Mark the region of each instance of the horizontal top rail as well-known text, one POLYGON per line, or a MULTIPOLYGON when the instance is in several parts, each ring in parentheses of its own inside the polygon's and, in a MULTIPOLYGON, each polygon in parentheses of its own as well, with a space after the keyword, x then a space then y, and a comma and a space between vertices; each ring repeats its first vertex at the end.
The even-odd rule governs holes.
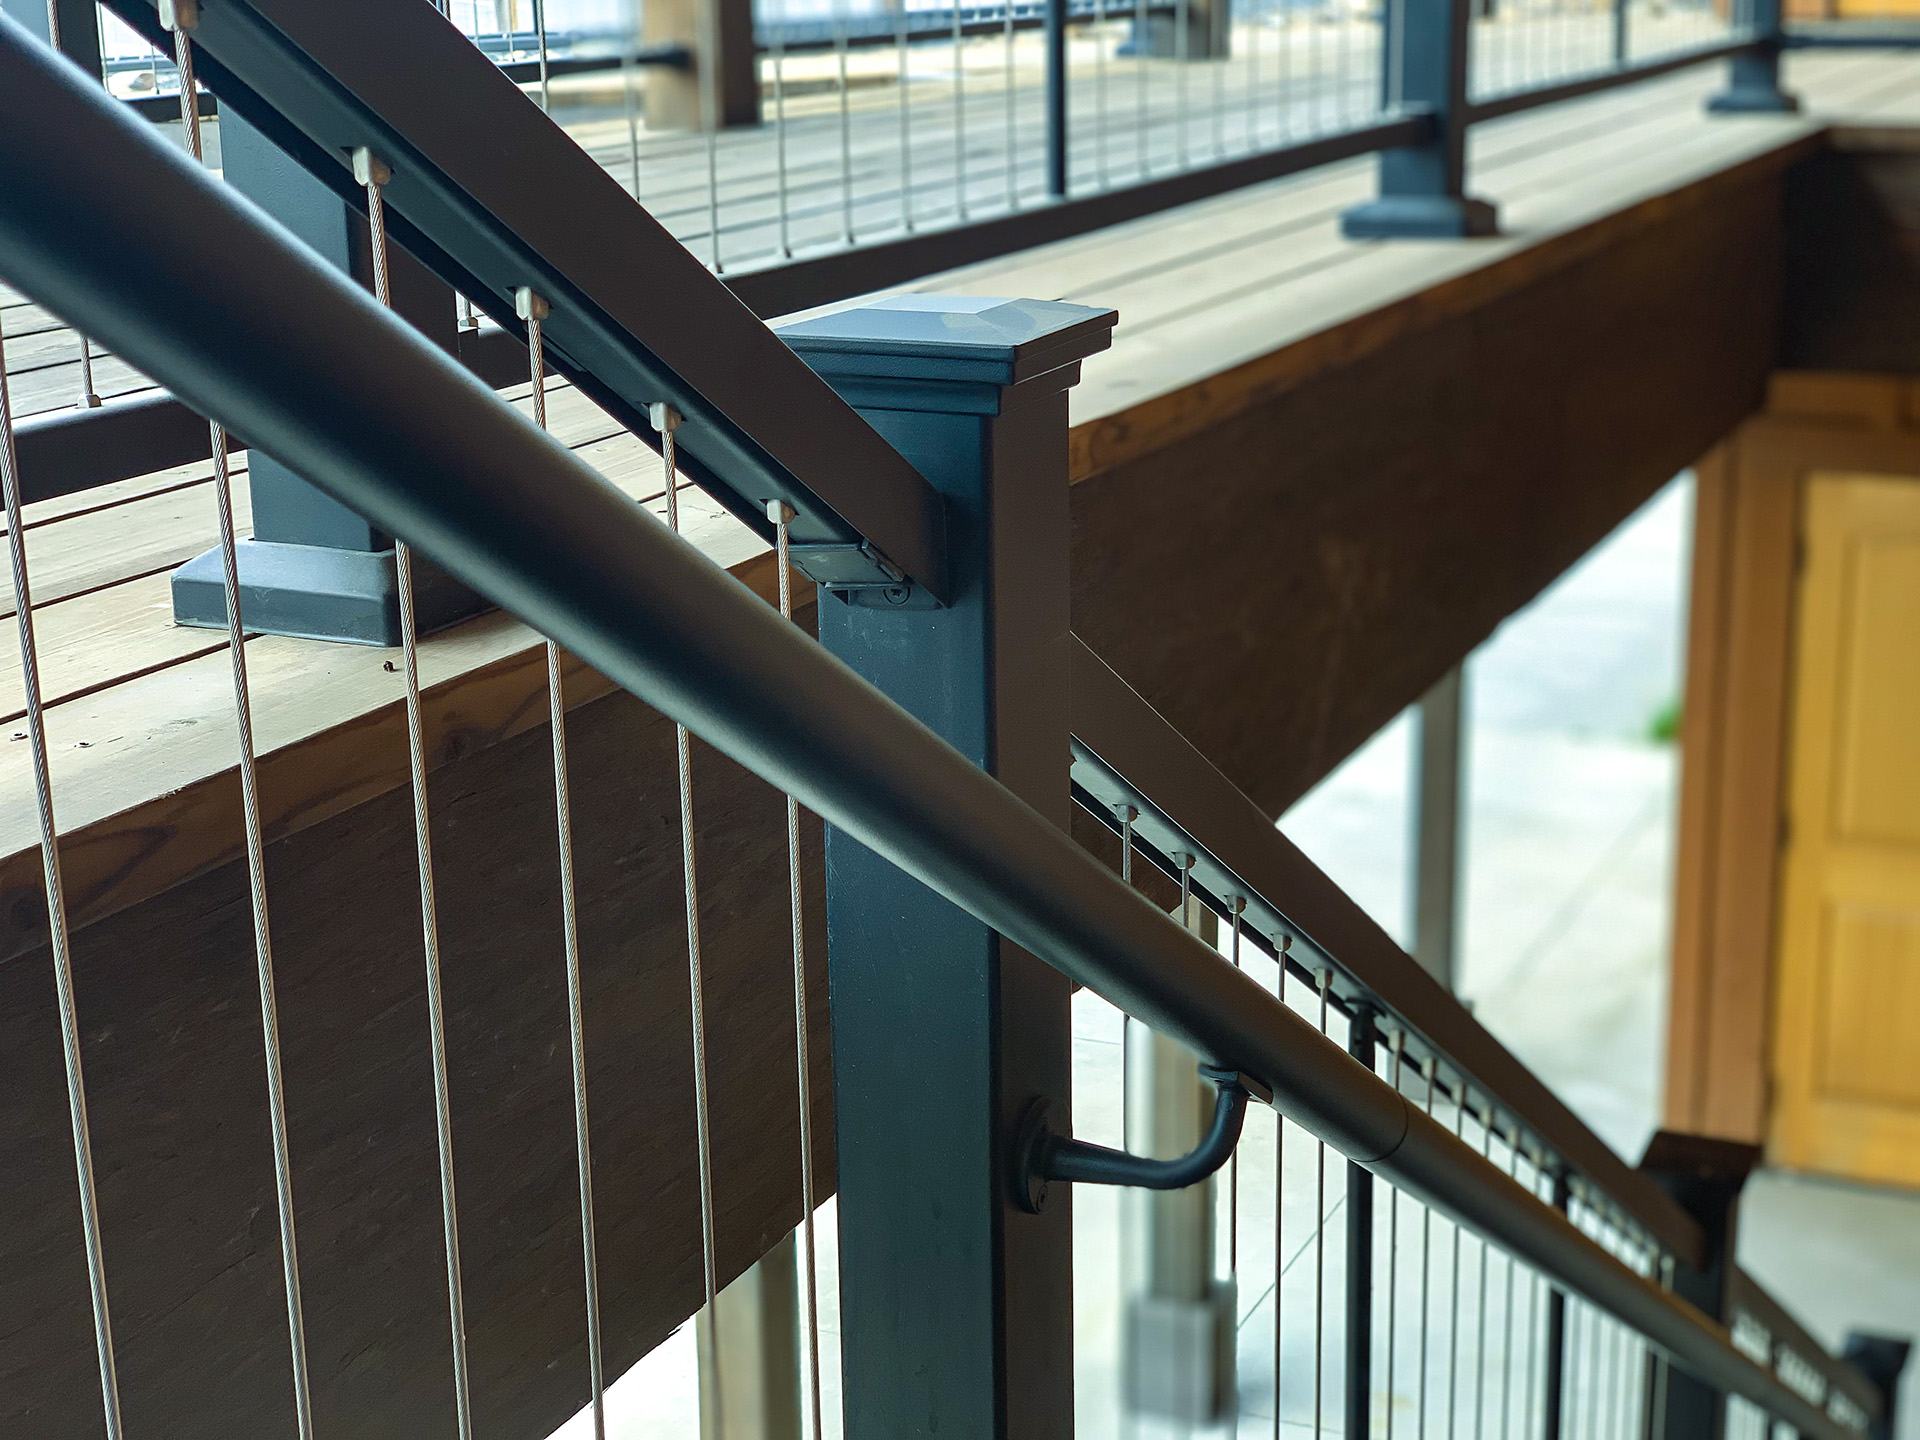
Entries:
POLYGON ((1134 836, 1164 859, 1182 851, 1195 856, 1191 879, 1195 890, 1223 909, 1235 896, 1247 902, 1244 936, 1274 955, 1283 936, 1295 961, 1332 970, 1331 994, 1347 1006, 1375 1007, 1408 1032, 1409 1052, 1430 1054, 1503 1108, 1551 1152, 1545 1164, 1581 1176, 1685 1265, 1700 1266, 1705 1243, 1699 1224, 1649 1177, 1628 1165, 1282 833, 1264 813, 1077 637, 1071 659, 1074 783, 1107 818, 1123 803, 1135 807, 1134 836))
MULTIPOLYGON (((923 479, 491 61, 430 5, 352 0, 316 7, 301 0, 226 0, 205 8, 193 36, 207 86, 356 208, 366 201, 350 170, 351 153, 365 145, 393 170, 383 195, 392 236, 507 330, 524 330, 514 310, 517 289, 529 285, 552 307, 543 327, 552 364, 638 434, 649 437, 648 406, 664 401, 684 416, 676 441, 684 468, 758 533, 771 535, 765 505, 780 498, 797 510, 791 529, 795 562, 821 584, 895 586, 904 578, 945 599, 944 508, 923 479)), ((149 0, 105 0, 148 39, 165 40, 149 0)))
POLYGON ((1279 1108, 1307 1130, 1621 1319, 1715 1388, 1743 1395, 1815 1440, 1854 1440, 1851 1432, 1730 1344, 1726 1330, 1638 1274, 1400 1094, 870 685, 505 403, 447 356, 9 22, 0 20, 0 126, 42 142, 0 147, 0 274, 378 525, 406 540, 632 692, 1002 934, 1164 1034, 1271 1086, 1279 1108))

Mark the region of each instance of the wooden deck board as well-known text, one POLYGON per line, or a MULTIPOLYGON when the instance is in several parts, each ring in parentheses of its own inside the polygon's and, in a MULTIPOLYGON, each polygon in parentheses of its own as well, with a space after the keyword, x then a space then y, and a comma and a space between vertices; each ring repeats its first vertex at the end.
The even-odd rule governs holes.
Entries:
MULTIPOLYGON (((936 278, 910 288, 1118 303, 1123 319, 1112 350, 1091 360, 1072 399, 1076 478, 1174 441, 1328 365, 1343 364, 1555 258, 1552 242, 1739 165, 1783 154, 1820 128, 1817 118, 1709 122, 1698 106, 1718 77, 1699 72, 1484 126, 1475 136, 1475 187, 1500 203, 1510 233, 1478 244, 1355 244, 1338 238, 1337 214, 1371 187, 1370 163, 1338 165, 936 278)), ((165 794, 183 795, 228 773, 232 752, 229 686, 218 637, 171 627, 164 602, 164 570, 214 543, 213 514, 203 468, 126 482, 121 494, 65 498, 28 516, 63 830, 86 831, 99 854, 116 816, 135 817, 165 794)), ((266 638, 248 644, 263 753, 298 746, 392 708, 398 694, 379 652, 266 638)), ((553 433, 635 497, 658 506, 658 456, 568 386, 549 394, 553 433)), ((1816 108, 1874 120, 1916 109, 1898 60, 1850 54, 1795 58, 1795 73, 1815 91, 1816 108)), ((511 622, 489 616, 427 641, 422 665, 442 685, 520 663, 537 638, 511 622)), ((0 764, 0 890, 36 885, 24 746, 8 745, 0 764)), ((753 569, 763 547, 709 502, 688 502, 717 559, 753 569)), ((143 857, 139 884, 111 865, 116 905, 209 862, 190 846, 143 857)), ((21 710, 19 679, 0 684, 0 716, 21 710)), ((297 826, 307 812, 291 804, 276 824, 297 826)), ((32 307, 14 304, 9 324, 28 323, 32 307)), ((0 955, 31 937, 0 935, 0 955)), ((527 386, 502 392, 524 410, 527 386)))

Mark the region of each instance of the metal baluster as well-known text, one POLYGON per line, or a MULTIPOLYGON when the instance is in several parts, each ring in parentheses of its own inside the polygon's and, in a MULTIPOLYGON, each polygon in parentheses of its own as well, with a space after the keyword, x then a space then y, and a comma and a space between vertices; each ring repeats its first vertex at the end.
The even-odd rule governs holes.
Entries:
POLYGON ((1095 17, 1094 32, 1096 42, 1094 48, 1096 127, 1096 164, 1099 186, 1103 191, 1110 186, 1110 174, 1107 149, 1107 132, 1108 118, 1106 52, 1109 37, 1106 7, 1106 0, 1094 0, 1095 17))
POLYGON ((1585 1387, 1587 1399, 1588 1433, 1592 1440, 1600 1440, 1605 1433, 1602 1421, 1601 1406, 1604 1389, 1602 1374, 1605 1341, 1604 1328, 1605 1318, 1597 1307, 1589 1305, 1588 1338, 1588 1354, 1585 1366, 1585 1387))
MULTIPOLYGON (((1431 1344, 1431 1239, 1432 1207, 1422 1204, 1422 1243, 1420 1348, 1418 1374, 1419 1393, 1417 1403, 1417 1435, 1420 1440, 1426 1440, 1429 1387, 1429 1359, 1431 1344)), ((1429 1052, 1423 1068, 1426 1085, 1424 1105, 1428 1117, 1432 1115, 1436 1085, 1437 1058, 1429 1052)))
MULTIPOLYGON (((1131 1079, 1132 1067, 1130 1029, 1133 1020, 1123 1012, 1121 1044, 1122 1087, 1122 1149, 1131 1152, 1133 1148, 1131 1128, 1132 1107, 1125 1097, 1132 1095, 1131 1079)), ((1121 877, 1124 883, 1132 885, 1133 854, 1134 850, 1133 827, 1138 817, 1138 810, 1130 804, 1121 804, 1115 808, 1121 822, 1122 853, 1121 858, 1121 877)))
POLYGON ((11 562, 16 624, 37 805, 50 952, 54 974, 85 1253, 101 1387, 105 1433, 109 1440, 121 1440, 123 1430, 81 1053, 67 911, 56 828, 21 500, 21 487, 5 369, 4 342, 0 340, 0 491, 3 495, 11 562))
MULTIPOLYGON (((228 643, 238 745, 237 770, 240 784, 267 1087, 269 1122, 288 1321, 297 1433, 305 1440, 312 1435, 310 1371, 299 1270, 281 1048, 251 710, 225 431, 217 422, 209 422, 209 440, 223 571, 228 643)), ((177 0, 162 12, 163 23, 174 33, 175 63, 181 79, 181 117, 187 151, 197 163, 203 159, 190 32, 198 25, 198 4, 177 0)), ((49 6, 50 25, 55 24, 53 5, 49 6)))
MULTIPOLYGON (((690 736, 686 726, 676 724, 676 746, 688 960, 705 1299, 702 1321, 715 1379, 710 1400, 714 1434, 725 1434, 721 1405, 724 1386, 719 1381, 720 1352, 716 1334, 717 1247, 712 1176, 711 1121, 692 789, 690 736)), ((675 435, 683 417, 667 403, 652 404, 648 415, 662 442, 667 524, 677 534, 680 530, 675 435)))
POLYGON ((901 218, 903 229, 910 233, 914 227, 912 208, 912 178, 909 91, 910 76, 905 4, 894 6, 897 61, 897 98, 900 171, 901 218))
MULTIPOLYGON (((1274 1410, 1272 1440, 1281 1440, 1282 1414, 1283 1335, 1285 1255, 1284 1235, 1285 1163, 1285 1137, 1287 1123, 1283 1112, 1276 1107, 1276 1192, 1274 1246, 1274 1388, 1273 1392, 1274 1410)), ((1287 980, 1286 947, 1283 938, 1276 980, 1276 995, 1285 1005, 1287 980)))
POLYGON ((771 27, 771 56, 773 84, 775 147, 779 245, 781 257, 792 256, 790 228, 786 100, 784 81, 786 3, 782 0, 778 19, 771 27))
POLYGON ((533 11, 538 51, 538 73, 542 111, 550 114, 551 104, 549 65, 549 51, 545 15, 545 0, 533 0, 533 11))
MULTIPOLYGON (((806 988, 804 915, 798 802, 790 794, 786 798, 789 890, 793 951, 799 1139, 803 1212, 801 1230, 811 1432, 811 1440, 820 1440, 823 1436, 819 1339, 812 1126, 812 1081, 810 1065, 810 1034, 806 988)), ((790 556, 790 524, 796 512, 782 500, 768 503, 768 515, 775 527, 779 609, 783 618, 792 621, 793 613, 790 556)))
POLYGON ((1175 10, 1176 114, 1175 136, 1177 168, 1185 169, 1189 161, 1189 88, 1188 65, 1190 61, 1190 0, 1176 0, 1175 10))
POLYGON ((717 3, 703 7, 697 74, 700 118, 704 130, 709 231, 710 265, 715 274, 723 274, 719 212, 718 131, 722 120, 718 87, 717 61, 720 45, 718 30, 717 3))
POLYGON ((1144 179, 1150 172, 1149 135, 1149 96, 1148 63, 1151 41, 1147 0, 1135 0, 1134 45, 1136 80, 1136 123, 1138 154, 1138 176, 1144 179))
MULTIPOLYGON (((1483 1236, 1479 1241, 1478 1293, 1478 1336, 1476 1344, 1475 1409, 1474 1440, 1485 1440, 1486 1434, 1487 1305, 1488 1256, 1489 1244, 1483 1236)), ((1491 1165, 1494 1114, 1490 1104, 1482 1112, 1483 1136, 1482 1157, 1491 1165)))
MULTIPOLYGON (((77 340, 81 374, 80 393, 75 408, 97 408, 103 403, 95 388, 91 347, 88 336, 76 328, 73 332, 77 340)), ((57 52, 62 50, 60 21, 57 0, 47 0, 48 45, 57 52)))
MULTIPOLYGON (((1212 107, 1214 156, 1217 161, 1225 155, 1225 59, 1215 51, 1215 36, 1211 33, 1215 23, 1214 12, 1210 12, 1209 21, 1210 30, 1208 58, 1212 73, 1213 88, 1212 107)), ((1228 46, 1230 51, 1231 22, 1230 13, 1225 23, 1228 35, 1228 46)))
MULTIPOLYGON (((1510 1440, 1512 1412, 1512 1379, 1514 1364, 1514 1349, 1513 1345, 1516 1298, 1516 1280, 1517 1260, 1511 1252, 1506 1252, 1506 1295, 1505 1299, 1500 1440, 1510 1440)), ((1518 1183, 1519 1136, 1517 1125, 1508 1137, 1509 1149, 1508 1175, 1518 1183)))
MULTIPOLYGON (((1453 1309, 1449 1332, 1448 1393, 1448 1411, 1447 1430, 1448 1440, 1453 1440, 1457 1433, 1460 1348, 1464 1296, 1460 1281, 1461 1253, 1464 1237, 1463 1227, 1454 1223, 1451 1250, 1451 1282, 1453 1309)), ((1464 1142, 1464 1126, 1469 1097, 1463 1076, 1458 1083, 1454 1098, 1456 1110, 1456 1138, 1464 1142)))
MULTIPOLYGON (((405 688, 408 744, 421 905, 429 1027, 442 1198, 458 1433, 461 1440, 472 1437, 467 1337, 465 1326, 442 982, 419 680, 411 546, 396 537, 395 555, 405 688)), ((391 306, 382 189, 390 178, 390 168, 363 146, 352 154, 355 179, 364 187, 367 199, 376 298, 384 306, 391 306)))
POLYGON ((621 58, 623 96, 628 132, 632 192, 637 202, 640 197, 640 153, 637 93, 637 52, 639 44, 640 17, 637 4, 630 4, 621 58))
MULTIPOLYGON (((1397 1353, 1397 1287, 1399 1235, 1398 1214, 1399 1186, 1388 1185, 1389 1234, 1387 1298, 1386 1432, 1387 1440, 1392 1440, 1396 1410, 1395 1397, 1395 1377, 1397 1353)), ((1396 1096, 1400 1095, 1405 1037, 1404 1028, 1396 1028, 1391 1039, 1391 1083, 1396 1096)))
MULTIPOLYGON (((1235 1279, 1237 1292, 1237 1244, 1239 1188, 1238 1184, 1239 1150, 1237 1145, 1229 1159, 1228 1178, 1228 1210, 1229 1276, 1235 1279)), ((1231 962, 1236 970, 1242 969, 1241 954, 1242 928, 1246 902, 1244 897, 1234 896, 1229 899, 1231 922, 1231 962)))
MULTIPOLYGON (((1655 1359, 1654 1392, 1651 1399, 1653 1417, 1650 1440, 1666 1440, 1667 1395, 1670 1379, 1670 1361, 1662 1351, 1655 1359)), ((1659 1283, 1663 1290, 1671 1291, 1674 1273, 1674 1259, 1669 1255, 1661 1255, 1659 1265, 1659 1283)))
POLYGON ((968 219, 964 90, 964 51, 961 0, 953 0, 952 17, 954 160, 955 209, 959 220, 964 223, 968 219))
MULTIPOLYGON (((1259 79, 1259 40, 1260 28, 1258 17, 1250 13, 1248 17, 1246 42, 1247 66, 1246 103, 1244 107, 1245 148, 1249 154, 1259 150, 1259 118, 1258 101, 1259 79)), ((1231 35, 1231 18, 1229 18, 1229 32, 1231 35)))
MULTIPOLYGON (((1314 1380, 1314 1433, 1317 1439, 1323 1430, 1324 1336, 1326 1143, 1318 1141, 1316 1153, 1316 1193, 1314 1242, 1315 1264, 1314 1380)), ((1324 1036, 1328 1029, 1328 1011, 1331 974, 1329 969, 1322 967, 1316 972, 1319 1003, 1318 1028, 1324 1036)))
POLYGON ((1009 210, 1018 208, 1016 148, 1014 37, 1012 0, 1003 0, 1003 42, 1005 148, 1007 176, 1007 202, 1009 210))
POLYGON ((834 41, 837 70, 839 143, 840 153, 843 243, 852 245, 855 235, 853 212, 853 179, 851 158, 850 92, 848 70, 849 48, 845 0, 833 0, 834 41))
MULTIPOLYGON (((597 1231, 594 1216, 582 981, 580 964, 561 648, 549 638, 545 645, 559 865, 561 911, 568 1009, 572 1093, 575 1125, 593 1433, 596 1440, 605 1440, 603 1353, 597 1265, 597 1231)), ((526 323, 534 423, 541 429, 548 429, 542 328, 549 304, 527 286, 516 291, 516 314, 526 323)))

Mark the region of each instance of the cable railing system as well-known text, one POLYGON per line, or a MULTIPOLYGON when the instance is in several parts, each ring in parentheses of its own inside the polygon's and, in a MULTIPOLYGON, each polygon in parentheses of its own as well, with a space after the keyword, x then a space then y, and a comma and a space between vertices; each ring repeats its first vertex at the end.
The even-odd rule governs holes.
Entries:
MULTIPOLYGON (((900 297, 770 330, 438 17, 360 1, 319 14, 291 0, 170 1, 166 32, 221 98, 369 222, 374 292, 288 234, 10 22, 0 22, 0 122, 35 141, 0 150, 0 277, 159 382, 251 447, 255 484, 270 457, 400 542, 394 547, 438 1130, 451 1388, 461 1435, 494 1378, 468 1359, 422 718, 411 547, 546 638, 566 985, 583 1281, 581 1393, 598 1431, 604 1386, 586 1078, 591 1016, 580 986, 562 648, 675 721, 706 1345, 720 1285, 695 826, 693 736, 786 795, 795 1022, 805 1036, 807 965, 798 806, 826 819, 844 1434, 1071 1432, 1073 1189, 1100 1183, 1180 1188, 1229 1159, 1228 1218, 1201 1263, 1268 1304, 1273 1433, 1669 1437, 1721 1411, 1749 1433, 1854 1440, 1885 1424, 1888 1400, 1853 1367, 1823 1352, 1736 1266, 1691 1170, 1621 1162, 1067 629, 1066 390, 1112 331, 1113 313, 1060 303, 900 297), (559 371, 664 454, 665 525, 500 398, 402 310, 403 248, 530 349, 535 394, 559 371), (1067 1018, 1073 984, 1093 990, 1158 1041, 1184 1045, 1214 1093, 1212 1127, 1186 1159, 1102 1150, 1072 1134, 1067 1018), (675 533, 684 475, 821 586, 817 640, 773 608, 675 533), (1069 838, 1074 803, 1119 837, 1117 870, 1069 838), (434 46, 446 93, 426 94, 393 58, 434 46), (1154 872, 1180 896, 1176 918, 1144 893, 1154 872), (488 160, 518 146, 532 158, 518 170, 488 160), (1245 1129, 1249 1099, 1274 1112, 1245 1129)), ((37 691, 21 467, 0 389, 0 431, 54 947, 105 1430, 125 1434, 113 1306, 116 1254, 99 1211, 59 863, 61 796, 37 691)), ((315 1433, 307 1396, 341 1358, 305 1350, 295 1235, 303 1157, 276 1128, 291 1383, 300 1434, 315 1433)), ((269 1088, 281 1105, 264 837, 252 807, 244 814, 269 1088)), ((226 524, 215 613, 237 638, 250 554, 226 524)), ((812 1233, 807 1234, 811 1437, 824 1433, 812 1233)), ((232 643, 235 706, 251 736, 245 647, 232 643)))

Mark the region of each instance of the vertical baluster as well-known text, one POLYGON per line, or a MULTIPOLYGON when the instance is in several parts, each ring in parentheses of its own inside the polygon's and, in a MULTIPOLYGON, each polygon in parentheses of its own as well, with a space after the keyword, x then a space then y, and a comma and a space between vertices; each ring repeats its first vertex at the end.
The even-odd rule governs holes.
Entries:
MULTIPOLYGON (((594 1440, 605 1440, 604 1378, 597 1263, 597 1231, 594 1218, 583 999, 578 931, 563 672, 560 647, 549 638, 544 645, 548 689, 570 1056, 570 1074, 576 1136, 577 1183, 579 1193, 592 1424, 594 1440)), ((534 423, 547 430, 543 327, 549 304, 527 286, 516 292, 516 312, 526 324, 534 423)))
MULTIPOLYGON (((1276 1107, 1276 1138, 1273 1299, 1274 1303, 1273 1363, 1274 1367, 1272 1440, 1281 1440, 1283 1420, 1283 1366, 1285 1247, 1285 1139, 1287 1124, 1283 1111, 1276 1107)), ((1288 974, 1286 956, 1287 948, 1283 939, 1276 978, 1276 995, 1285 1005, 1288 974)))
POLYGON ((1136 108, 1137 168, 1139 178, 1144 179, 1150 172, 1149 135, 1149 72, 1148 63, 1151 47, 1150 20, 1147 0, 1135 0, 1133 41, 1136 83, 1136 108))
POLYGON ((640 198, 640 161, 639 110, 637 96, 637 58, 641 23, 638 3, 629 3, 621 59, 623 101, 628 133, 628 151, 630 171, 630 188, 637 202, 640 198))
MULTIPOLYGON (((1455 1440, 1457 1432, 1460 1355, 1460 1336, 1463 1325, 1464 1293, 1461 1284, 1461 1254, 1464 1238, 1463 1227, 1454 1222, 1450 1249, 1451 1283, 1453 1301, 1449 1332, 1449 1349, 1447 1399, 1448 1415, 1447 1432, 1448 1440, 1455 1440)), ((1462 1076, 1455 1090, 1455 1137, 1464 1143, 1464 1128, 1468 1099, 1466 1083, 1462 1076)))
POLYGON ((545 14, 545 0, 532 0, 532 12, 536 30, 538 78, 542 112, 550 113, 551 107, 549 50, 545 14))
POLYGON ((1096 168, 1099 189, 1106 190, 1111 184, 1107 149, 1108 137, 1107 69, 1106 56, 1109 39, 1106 0, 1094 0, 1095 16, 1093 31, 1095 37, 1094 52, 1096 132, 1096 168))
MULTIPOLYGON (((288 1316, 291 1370, 297 1433, 305 1440, 312 1436, 310 1372, 300 1277, 281 1046, 252 719, 226 435, 220 424, 209 422, 209 440, 221 557, 231 682, 234 702, 243 824, 253 928, 277 1214, 282 1254, 282 1276, 288 1316)), ((162 18, 174 35, 176 67, 181 77, 181 116, 187 151, 197 163, 203 158, 190 33, 199 23, 197 3, 174 1, 162 18)))
MULTIPOLYGON (((812 1097, 799 807, 792 795, 786 797, 789 894, 793 955, 797 1082, 802 1203, 802 1288, 805 1298, 805 1329, 810 1422, 809 1440, 823 1440, 815 1219, 816 1203, 813 1172, 812 1097)), ((789 525, 796 514, 791 506, 777 500, 769 502, 768 515, 775 526, 779 608, 784 619, 793 620, 789 525)))
MULTIPOLYGON (((1327 1146, 1323 1140, 1317 1141, 1315 1154, 1314 1281, 1314 1337, 1313 1432, 1318 1440, 1323 1428, 1325 1262, 1326 1178, 1327 1146)), ((1328 1012, 1331 971, 1323 967, 1316 972, 1319 1003, 1317 1026, 1324 1036, 1328 1029, 1328 1012)))
POLYGON ((709 265, 715 274, 723 273, 718 163, 718 133, 723 118, 720 101, 718 67, 722 44, 718 0, 698 4, 699 28, 699 53, 696 58, 700 123, 704 131, 709 235, 709 265))
POLYGON ((849 245, 854 242, 853 179, 851 152, 850 96, 848 66, 849 58, 846 0, 833 0, 834 47, 837 71, 838 125, 842 210, 842 242, 849 245))
POLYGON ((1044 0, 1044 78, 1046 193, 1053 198, 1064 198, 1069 190, 1070 162, 1068 44, 1068 0, 1044 0))
POLYGON ((1009 210, 1018 208, 1016 133, 1016 84, 1013 0, 1002 0, 1003 12, 1004 123, 1005 129, 1006 200, 1009 210))
POLYGON ((107 1440, 121 1440, 123 1428, 77 1014, 68 918, 55 816, 21 500, 21 488, 5 367, 4 343, 0 341, 0 489, 3 493, 30 750, 34 778, 50 956, 53 969, 85 1256, 107 1440))
MULTIPOLYGON (((405 688, 409 760, 426 971, 426 987, 441 1184, 443 1232, 446 1253, 457 1428, 460 1440, 472 1440, 467 1338, 465 1324, 440 952, 418 668, 417 632, 411 547, 396 538, 395 555, 405 688)), ((376 297, 382 305, 390 305, 382 188, 390 177, 388 166, 363 147, 353 153, 354 174, 367 196, 376 297)))
POLYGON ((897 68, 897 104, 901 222, 903 230, 909 233, 913 231, 911 136, 909 85, 910 81, 906 10, 905 3, 894 6, 897 68))
POLYGON ((966 124, 964 74, 964 41, 961 0, 952 0, 952 66, 954 142, 953 146, 955 213, 963 224, 968 218, 966 155, 966 124))
POLYGON ((786 98, 784 70, 787 11, 786 0, 781 0, 779 14, 770 27, 770 43, 775 118, 774 129, 779 248, 782 257, 790 257, 792 253, 788 167, 786 98))
MULTIPOLYGON (((1431 1301, 1431 1247, 1432 1209, 1423 1203, 1421 1216, 1420 1343, 1418 1372, 1417 1429, 1418 1440, 1426 1440, 1429 1387, 1429 1364, 1432 1328, 1431 1301)), ((1436 1088, 1437 1058, 1430 1052, 1424 1063, 1425 1094, 1424 1105, 1426 1114, 1431 1118, 1436 1088)))
MULTIPOLYGON (((1395 1378, 1398 1346, 1397 1329, 1398 1314, 1399 1186, 1388 1185, 1388 1246, 1386 1374, 1385 1378, 1386 1440, 1393 1440, 1397 1403, 1395 1378)), ((1400 1095, 1404 1052, 1405 1030, 1397 1025, 1391 1038, 1390 1083, 1395 1094, 1400 1095)))
POLYGON ((1188 68, 1190 60, 1190 0, 1175 0, 1175 29, 1174 44, 1175 74, 1175 131, 1176 169, 1186 169, 1189 162, 1189 83, 1188 68))
MULTIPOLYGON (((712 1416, 712 1432, 724 1436, 722 1357, 717 1341, 715 1304, 719 1288, 712 1159, 711 1118, 704 986, 692 786, 690 736, 686 726, 676 724, 676 752, 688 960, 696 1134, 698 1156, 704 1293, 702 1324, 707 1351, 713 1358, 713 1384, 704 1409, 712 1416)), ((683 417, 669 405, 657 403, 650 407, 650 422, 661 437, 667 524, 676 534, 681 530, 674 437, 683 417)))
MULTIPOLYGON (((1483 1238, 1479 1239, 1478 1291, 1478 1328, 1476 1345, 1475 1396, 1474 1405, 1475 1421, 1474 1432, 1475 1440, 1487 1440, 1485 1401, 1486 1397, 1487 1343, 1488 1242, 1483 1238)), ((1483 1111, 1481 1117, 1483 1128, 1482 1156, 1491 1166, 1494 1115, 1490 1103, 1483 1111)))

